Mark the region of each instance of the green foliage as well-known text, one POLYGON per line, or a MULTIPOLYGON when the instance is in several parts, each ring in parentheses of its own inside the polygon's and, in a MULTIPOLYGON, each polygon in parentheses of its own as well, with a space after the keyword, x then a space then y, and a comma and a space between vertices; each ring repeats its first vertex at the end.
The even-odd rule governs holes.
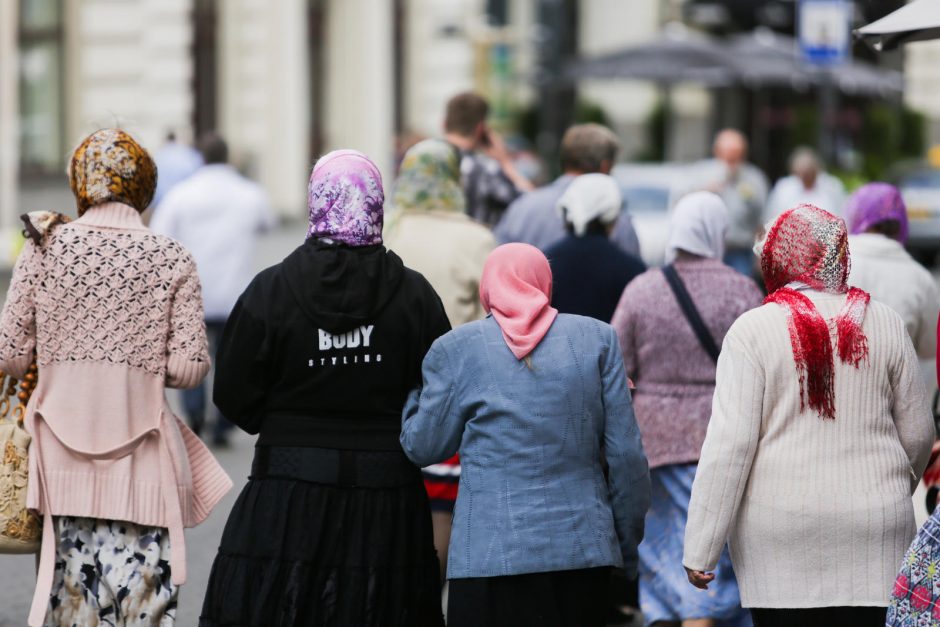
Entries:
POLYGON ((668 112, 664 102, 661 98, 650 111, 644 123, 644 127, 646 139, 644 148, 635 155, 635 160, 643 162, 661 162, 665 160, 665 135, 668 112))

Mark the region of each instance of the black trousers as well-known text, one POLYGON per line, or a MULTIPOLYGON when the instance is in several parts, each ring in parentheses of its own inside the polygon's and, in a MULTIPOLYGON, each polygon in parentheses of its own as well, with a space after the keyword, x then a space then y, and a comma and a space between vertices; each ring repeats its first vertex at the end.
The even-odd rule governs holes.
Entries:
POLYGON ((603 627, 606 623, 609 568, 605 567, 498 577, 451 579, 449 583, 447 627, 603 627))
POLYGON ((754 608, 750 610, 755 627, 885 627, 887 607, 825 607, 823 608, 785 609, 754 608))

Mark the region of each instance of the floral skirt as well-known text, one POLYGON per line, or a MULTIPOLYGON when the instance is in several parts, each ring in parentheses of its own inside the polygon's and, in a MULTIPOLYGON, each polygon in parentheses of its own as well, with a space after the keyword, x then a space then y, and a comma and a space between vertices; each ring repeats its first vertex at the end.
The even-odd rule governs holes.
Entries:
POLYGON ((170 583, 169 539, 167 529, 143 527, 129 522, 69 517, 54 517, 57 546, 54 576, 45 627, 62 627, 79 625, 85 627, 168 627, 174 625, 179 588, 170 583))
POLYGON ((938 508, 921 528, 904 557, 891 597, 887 615, 887 625, 894 627, 923 626, 940 624, 940 508, 938 508))
POLYGON ((644 539, 639 547, 640 605, 647 625, 658 621, 675 622, 688 619, 716 619, 719 625, 751 626, 750 614, 741 608, 738 588, 727 547, 723 551, 715 572, 715 579, 706 591, 697 589, 690 584, 682 564, 684 536, 692 485, 697 464, 676 464, 651 469, 651 505, 646 517, 644 539))

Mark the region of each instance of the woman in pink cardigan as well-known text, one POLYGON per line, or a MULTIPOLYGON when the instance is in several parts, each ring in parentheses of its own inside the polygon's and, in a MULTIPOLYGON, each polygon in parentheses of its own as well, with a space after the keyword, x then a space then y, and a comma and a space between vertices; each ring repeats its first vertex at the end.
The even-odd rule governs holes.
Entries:
POLYGON ((69 169, 70 184, 77 200, 79 219, 43 230, 36 219, 26 219, 29 239, 17 262, 0 320, 0 370, 21 378, 36 355, 39 369, 38 385, 27 407, 26 426, 31 435, 28 505, 42 514, 44 527, 37 585, 29 618, 30 627, 68 625, 173 625, 179 584, 186 580, 183 528, 200 523, 232 485, 230 479, 195 435, 172 414, 165 400, 164 387, 192 387, 203 379, 209 367, 199 282, 191 255, 176 242, 148 231, 138 214, 148 207, 156 184, 156 169, 150 155, 122 130, 105 128, 86 138, 73 154, 69 169))

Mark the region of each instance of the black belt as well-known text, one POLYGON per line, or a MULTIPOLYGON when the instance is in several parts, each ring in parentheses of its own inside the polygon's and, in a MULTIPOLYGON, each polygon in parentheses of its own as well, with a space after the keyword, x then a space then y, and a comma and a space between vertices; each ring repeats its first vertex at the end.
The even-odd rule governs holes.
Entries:
POLYGON ((381 451, 362 451, 307 447, 257 446, 252 466, 251 479, 291 479, 347 487, 383 488, 419 484, 422 479, 420 470, 409 461, 402 451, 393 452, 381 451))
POLYGON ((303 447, 317 447, 325 449, 339 449, 401 452, 399 437, 401 429, 401 416, 365 417, 360 416, 332 417, 276 414, 269 414, 263 418, 258 441, 258 446, 303 447))

